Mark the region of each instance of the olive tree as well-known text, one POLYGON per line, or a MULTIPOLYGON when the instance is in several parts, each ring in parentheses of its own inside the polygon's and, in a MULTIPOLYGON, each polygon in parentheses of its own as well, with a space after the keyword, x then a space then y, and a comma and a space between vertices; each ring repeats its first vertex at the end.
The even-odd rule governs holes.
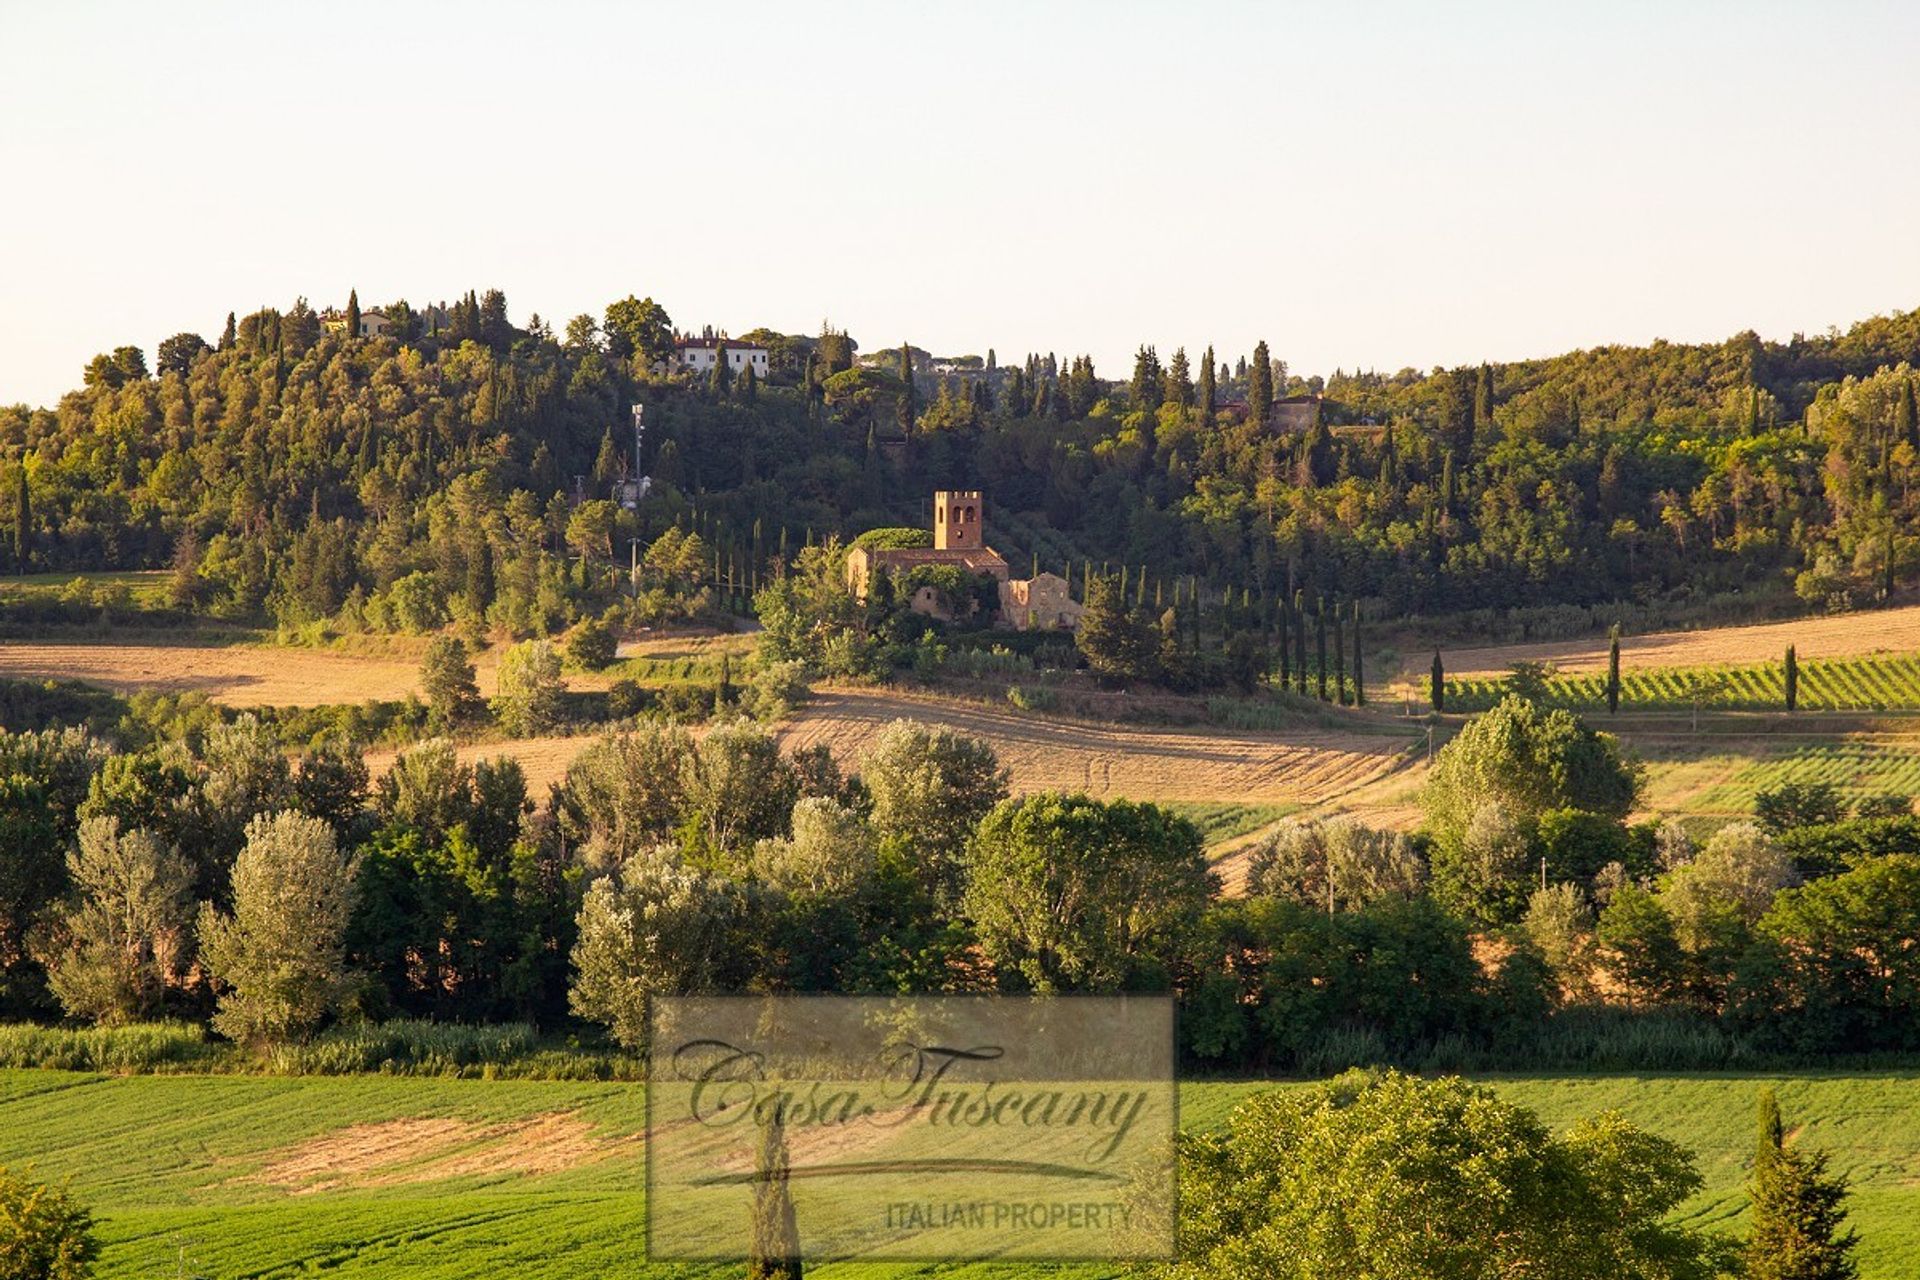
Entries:
POLYGON ((1354 909, 1389 894, 1411 895, 1420 891, 1426 879, 1426 867, 1413 841, 1402 833, 1372 830, 1345 816, 1331 819, 1286 820, 1252 852, 1247 887, 1251 894, 1283 897, 1314 906, 1339 910, 1354 909))
POLYGON ((529 640, 513 646, 501 658, 492 708, 501 728, 511 736, 532 736, 549 731, 560 722, 564 690, 561 659, 551 643, 545 640, 529 640))
POLYGON ((729 976, 738 970, 743 949, 738 925, 743 915, 743 897, 734 886, 682 865, 670 849, 655 849, 633 857, 587 890, 578 917, 578 938, 571 953, 575 971, 568 1002, 575 1015, 607 1026, 619 1043, 634 1049, 645 1045, 651 1001, 658 997, 727 989, 729 976))
POLYGON ((194 870, 188 862, 146 830, 123 832, 114 817, 95 817, 82 823, 77 847, 66 859, 76 898, 56 920, 57 948, 45 959, 51 989, 69 1015, 111 1024, 135 1021, 154 1012, 169 985, 177 981, 189 958, 192 938, 194 870))
POLYGON ((343 954, 343 940, 355 904, 358 857, 338 849, 333 829, 322 820, 287 811, 253 819, 233 868, 231 914, 203 903, 199 925, 203 962, 222 992, 213 1021, 216 1030, 236 1041, 258 1043, 305 1037, 340 1005, 352 982, 343 954))
POLYGON ((1008 795, 1008 777, 988 742, 912 720, 896 720, 886 727, 859 760, 859 775, 872 799, 872 822, 876 832, 936 903, 947 905, 957 902, 965 877, 963 858, 968 841, 983 818, 1008 795))

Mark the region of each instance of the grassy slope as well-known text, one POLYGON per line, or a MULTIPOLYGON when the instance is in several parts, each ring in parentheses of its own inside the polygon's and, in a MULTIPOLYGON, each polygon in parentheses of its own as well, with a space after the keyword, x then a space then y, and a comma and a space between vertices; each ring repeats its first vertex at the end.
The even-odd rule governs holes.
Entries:
MULTIPOLYGON (((643 1165, 636 1152, 559 1173, 484 1176, 410 1185, 297 1194, 249 1180, 273 1151, 349 1126, 403 1118, 451 1116, 484 1123, 558 1111, 572 1111, 605 1138, 637 1134, 644 1125, 643 1091, 633 1085, 415 1080, 397 1078, 107 1077, 55 1072, 0 1072, 0 1164, 31 1165, 40 1176, 68 1180, 99 1215, 108 1245, 103 1277, 174 1274, 185 1254, 187 1275, 291 1276, 321 1267, 341 1276, 479 1277, 512 1274, 519 1280, 586 1275, 683 1275, 707 1271, 642 1267, 643 1165)), ((1791 1124, 1804 1127, 1803 1140, 1829 1147, 1856 1182, 1852 1219, 1865 1236, 1862 1275, 1871 1280, 1920 1271, 1920 1074, 1826 1077, 1809 1073, 1777 1082, 1791 1124)), ((1690 1208, 1698 1222, 1739 1227, 1755 1077, 1613 1077, 1495 1079, 1494 1086, 1556 1126, 1611 1107, 1694 1150, 1709 1185, 1690 1208)), ((1187 1127, 1217 1126, 1238 1099, 1258 1084, 1189 1084, 1182 1092, 1187 1127)), ((814 1274, 903 1274, 905 1269, 834 1266, 814 1274)), ((1048 1268, 1049 1274, 1095 1277, 1111 1268, 1048 1268)), ((991 1267, 955 1267, 946 1274, 989 1274, 991 1267)))

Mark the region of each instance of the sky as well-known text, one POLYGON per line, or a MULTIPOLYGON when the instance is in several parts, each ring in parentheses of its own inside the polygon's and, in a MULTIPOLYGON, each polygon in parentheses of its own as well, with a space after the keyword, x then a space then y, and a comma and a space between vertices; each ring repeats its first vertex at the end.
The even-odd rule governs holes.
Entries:
POLYGON ((0 0, 0 403, 53 404, 96 352, 188 331, 215 338, 228 311, 406 298, 416 304, 498 286, 518 324, 535 311, 555 325, 631 293, 659 300, 680 326, 817 332, 829 320, 869 350, 906 340, 940 354, 1089 353, 1105 376, 1125 377, 1138 344, 1243 355, 1261 338, 1297 373, 1448 365, 1540 355, 1604 343, 1717 340, 1749 328, 1775 339, 1920 305, 1920 174, 1911 139, 1920 111, 1920 5, 1892 3, 1127 3, 490 3, 109 3, 0 0))

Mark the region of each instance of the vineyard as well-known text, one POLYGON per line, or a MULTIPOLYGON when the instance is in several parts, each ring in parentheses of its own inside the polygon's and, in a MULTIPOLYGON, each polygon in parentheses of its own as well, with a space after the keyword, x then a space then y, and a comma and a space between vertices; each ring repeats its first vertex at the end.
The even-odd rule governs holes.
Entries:
MULTIPOLYGON (((1621 711, 1682 711, 1694 708, 1759 711, 1785 711, 1785 670, 1783 662, 1744 666, 1621 668, 1621 711)), ((1798 709, 1810 711, 1875 711, 1920 709, 1920 653, 1805 660, 1798 664, 1798 709)), ((1541 700, 1545 705, 1589 712, 1606 708, 1606 674, 1602 672, 1549 673, 1541 700)), ((1446 711, 1477 712, 1493 706, 1512 686, 1507 678, 1472 677, 1446 680, 1446 711)))

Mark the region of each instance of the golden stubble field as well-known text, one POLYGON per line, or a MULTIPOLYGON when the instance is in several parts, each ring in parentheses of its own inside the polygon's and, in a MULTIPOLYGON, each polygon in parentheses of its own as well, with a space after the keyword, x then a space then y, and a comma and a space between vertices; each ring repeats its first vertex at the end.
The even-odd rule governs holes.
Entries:
MULTIPOLYGON (((1062 788, 1101 797, 1262 805, 1324 806, 1393 775, 1405 764, 1408 735, 1309 728, 1283 732, 1138 728, 1049 718, 967 702, 880 690, 824 690, 780 732, 789 750, 822 743, 848 764, 895 718, 915 718, 991 741, 1019 793, 1062 788)), ((356 651, 249 645, 215 647, 57 643, 0 643, 0 677, 77 679, 124 693, 142 690, 195 691, 234 707, 323 705, 405 697, 417 691, 420 641, 388 641, 356 651)), ((520 760, 537 795, 562 776, 591 734, 468 744, 460 752, 466 760, 504 755, 520 760)), ((475 657, 481 691, 490 694, 500 654, 496 648, 475 657)), ((573 687, 604 686, 604 678, 571 675, 573 687)), ((395 753, 381 750, 368 758, 378 772, 395 753)), ((645 653, 664 640, 633 647, 645 653)))

